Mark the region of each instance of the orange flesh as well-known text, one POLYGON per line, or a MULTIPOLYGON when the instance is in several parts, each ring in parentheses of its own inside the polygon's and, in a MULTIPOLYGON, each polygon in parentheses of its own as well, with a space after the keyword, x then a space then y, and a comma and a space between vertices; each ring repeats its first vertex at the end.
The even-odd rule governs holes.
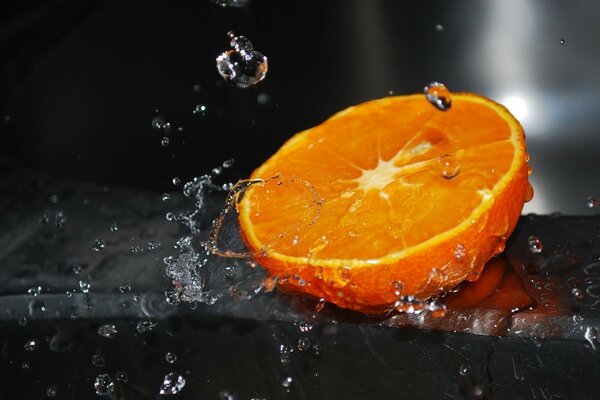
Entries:
POLYGON ((518 122, 501 106, 485 98, 468 94, 454 94, 452 108, 446 112, 438 111, 421 95, 391 97, 362 104, 340 112, 322 124, 294 136, 272 157, 253 173, 252 178, 279 177, 249 188, 238 206, 240 225, 248 247, 257 252, 256 259, 274 275, 293 277, 279 281, 282 289, 324 298, 343 307, 364 311, 389 307, 393 303, 400 284, 402 294, 430 297, 467 279, 474 279, 488 259, 496 253, 511 232, 521 211, 527 190, 527 169, 524 136, 518 122), (443 179, 439 157, 449 154, 460 165, 459 174, 451 179, 443 179))

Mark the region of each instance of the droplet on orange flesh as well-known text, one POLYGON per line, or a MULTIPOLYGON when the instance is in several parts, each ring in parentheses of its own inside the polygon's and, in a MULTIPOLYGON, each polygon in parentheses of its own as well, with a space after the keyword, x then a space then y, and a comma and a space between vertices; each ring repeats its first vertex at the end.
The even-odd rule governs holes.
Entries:
POLYGON ((341 307, 370 313, 388 310, 399 297, 397 287, 402 287, 400 296, 412 295, 422 299, 442 293, 467 279, 476 279, 487 261, 501 249, 514 228, 529 193, 525 143, 522 127, 504 107, 484 97, 465 93, 454 93, 451 108, 443 113, 432 107, 423 95, 388 97, 354 106, 338 113, 320 125, 297 134, 252 174, 252 179, 261 178, 267 181, 249 188, 238 205, 239 219, 243 237, 256 259, 272 276, 286 277, 277 281, 281 290, 322 298, 341 307))

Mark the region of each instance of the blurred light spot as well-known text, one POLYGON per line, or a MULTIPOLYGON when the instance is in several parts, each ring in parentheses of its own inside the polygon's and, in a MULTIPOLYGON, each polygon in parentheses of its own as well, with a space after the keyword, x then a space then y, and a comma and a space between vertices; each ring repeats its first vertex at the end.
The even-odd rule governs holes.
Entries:
POLYGON ((502 104, 520 121, 521 121, 526 117, 528 112, 528 108, 526 102, 522 98, 515 96, 510 96, 501 101, 502 104))

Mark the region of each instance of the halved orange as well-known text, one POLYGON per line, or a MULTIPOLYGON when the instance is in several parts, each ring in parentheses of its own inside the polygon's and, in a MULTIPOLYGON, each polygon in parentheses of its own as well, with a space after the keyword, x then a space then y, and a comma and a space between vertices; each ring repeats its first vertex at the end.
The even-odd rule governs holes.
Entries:
POLYGON ((422 300, 448 290, 465 280, 477 280, 486 261, 504 249, 504 243, 515 227, 525 201, 531 198, 524 133, 518 121, 502 106, 484 97, 467 93, 454 93, 450 110, 441 111, 430 104, 423 95, 389 97, 364 103, 341 111, 320 125, 296 134, 251 175, 253 179, 261 179, 262 183, 249 187, 238 204, 239 220, 243 238, 259 264, 278 280, 279 289, 325 299, 342 307, 370 313, 390 309, 399 297, 411 295, 422 300))

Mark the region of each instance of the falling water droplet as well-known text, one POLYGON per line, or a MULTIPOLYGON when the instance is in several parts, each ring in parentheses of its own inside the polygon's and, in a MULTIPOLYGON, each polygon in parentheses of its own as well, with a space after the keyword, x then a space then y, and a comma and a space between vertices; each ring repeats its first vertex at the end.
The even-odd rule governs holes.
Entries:
POLYGON ((56 397, 57 393, 57 389, 56 386, 52 385, 46 389, 46 393, 47 397, 53 398, 56 397))
POLYGON ((114 338, 117 334, 118 332, 116 326, 113 324, 104 324, 99 327, 97 333, 101 336, 109 339, 114 338))
POLYGON ((460 162, 453 156, 449 154, 441 155, 437 160, 437 168, 439 173, 442 178, 449 180, 455 178, 459 174, 461 167, 460 162))
POLYGON ((110 375, 106 374, 101 374, 96 377, 94 384, 94 388, 97 395, 102 396, 107 396, 111 395, 114 391, 114 383, 110 375))
POLYGON ((26 342, 24 346, 24 348, 26 351, 30 351, 30 352, 35 350, 37 345, 36 341, 34 340, 29 340, 31 341, 26 342))
POLYGON ((588 208, 594 208, 594 207, 598 206, 599 203, 598 199, 597 199, 593 197, 588 197, 586 201, 586 204, 588 208))
POLYGON ((170 364, 172 364, 176 362, 177 360, 177 356, 175 353, 171 352, 167 352, 165 356, 165 360, 170 364))
POLYGON ((268 68, 268 63, 267 58, 261 53, 252 49, 252 44, 248 39, 242 36, 236 37, 237 36, 230 37, 232 46, 234 49, 226 51, 219 55, 216 60, 217 70, 224 80, 240 88, 247 88, 263 80, 267 74, 268 68))
POLYGON ((464 376, 469 375, 471 371, 471 367, 468 365, 461 365, 459 369, 459 371, 460 375, 464 376))
POLYGON ((184 387, 186 382, 183 376, 179 375, 175 373, 168 373, 164 378, 163 383, 160 388, 159 393, 161 395, 174 395, 180 392, 184 387))
POLYGON ((169 137, 165 136, 161 139, 161 144, 163 147, 167 147, 169 143, 169 137))
POLYGON ((440 32, 444 30, 444 29, 443 25, 439 24, 438 23, 435 27, 436 31, 440 32))
POLYGON ((438 82, 432 82, 424 87, 424 93, 428 101, 438 109, 438 110, 445 111, 449 110, 451 107, 452 101, 450 92, 447 87, 443 84, 438 82))
POLYGON ((560 38, 562 39, 560 39, 560 44, 563 45, 565 44, 565 39, 560 38))
POLYGON ((171 199, 169 198, 171 198, 169 193, 164 193, 162 196, 162 201, 167 201, 171 199))
POLYGON ((530 182, 528 182, 525 194, 524 201, 527 202, 531 201, 533 199, 534 195, 534 191, 533 187, 530 182))
POLYGON ((282 386, 285 388, 289 388, 291 385, 293 381, 293 378, 291 376, 287 376, 289 377, 284 378, 282 382, 282 386))
POLYGON ((535 253, 537 253, 536 254, 541 252, 543 248, 543 244, 542 243, 538 237, 533 235, 528 237, 528 245, 530 252, 535 253))
POLYGON ((207 109, 206 105, 202 104, 197 104, 199 105, 196 105, 193 111, 194 114, 197 114, 203 116, 207 114, 207 109))
POLYGON ((120 382, 127 383, 128 381, 128 374, 122 371, 117 371, 115 374, 115 376, 116 380, 120 382))

